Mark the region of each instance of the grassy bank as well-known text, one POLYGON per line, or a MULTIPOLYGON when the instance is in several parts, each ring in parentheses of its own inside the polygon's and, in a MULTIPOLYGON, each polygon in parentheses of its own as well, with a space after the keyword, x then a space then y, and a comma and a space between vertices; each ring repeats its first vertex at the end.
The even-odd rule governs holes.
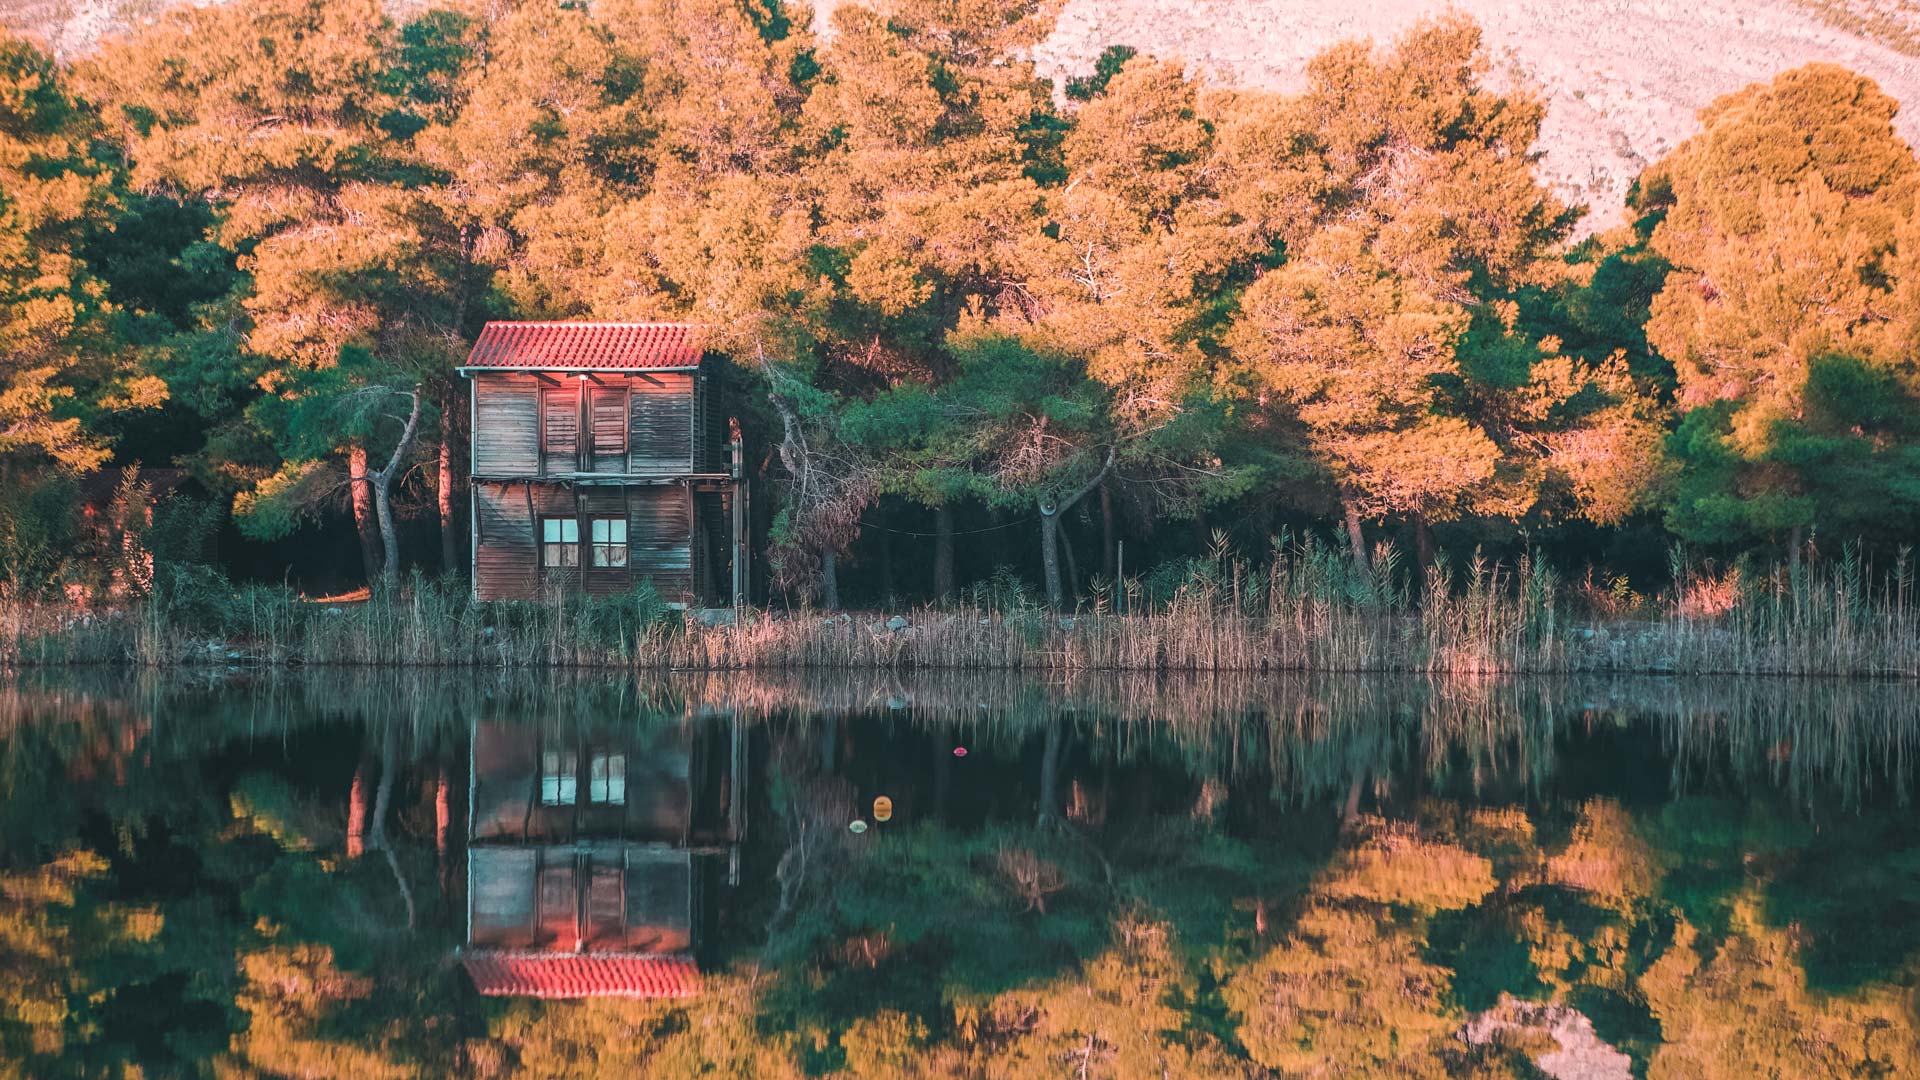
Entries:
POLYGON ((1407 671, 1434 673, 1643 672, 1920 677, 1920 619, 1908 560, 1878 571, 1852 555, 1800 568, 1701 570, 1676 561, 1672 587, 1657 598, 1638 596, 1617 582, 1565 579, 1530 559, 1508 568, 1478 560, 1416 574, 1383 549, 1375 574, 1362 574, 1324 545, 1282 542, 1262 568, 1228 555, 1192 562, 1172 584, 1100 584, 1072 614, 1049 613, 1012 583, 984 586, 956 605, 874 613, 744 610, 732 625, 711 625, 667 607, 647 586, 619 599, 556 598, 542 603, 475 603, 461 583, 419 580, 355 604, 316 603, 268 586, 233 586, 206 570, 165 575, 154 595, 135 605, 100 612, 22 601, 0 601, 0 664, 452 666, 503 669, 570 667, 715 670, 823 668, 1028 670, 1407 671))

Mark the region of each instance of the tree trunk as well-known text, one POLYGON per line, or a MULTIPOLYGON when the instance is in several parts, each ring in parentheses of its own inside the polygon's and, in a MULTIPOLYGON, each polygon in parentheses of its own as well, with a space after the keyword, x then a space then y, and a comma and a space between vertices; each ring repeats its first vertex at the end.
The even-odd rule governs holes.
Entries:
POLYGON ((837 558, 834 552, 829 551, 823 554, 821 562, 821 585, 823 605, 828 611, 839 611, 840 602, 837 578, 837 558))
POLYGON ((455 396, 450 390, 442 399, 442 428, 438 457, 438 507, 440 524, 443 573, 452 573, 460 567, 460 544, 455 514, 455 445, 458 431, 455 396))
POLYGON ((1114 509, 1109 485, 1104 480, 1098 489, 1100 503, 1102 548, 1102 573, 1110 581, 1114 580, 1117 572, 1116 559, 1114 509))
POLYGON ((1116 459, 1116 448, 1108 447, 1101 467, 1091 479, 1077 490, 1057 502, 1051 501, 1043 494, 1037 502, 1041 525, 1042 560, 1049 606, 1058 612, 1062 606, 1062 591, 1059 558, 1059 518, 1104 481, 1112 470, 1116 459))
POLYGON ((399 558, 397 535, 390 502, 391 483, 404 462, 417 431, 421 410, 421 389, 417 384, 412 390, 397 392, 411 399, 410 412, 390 458, 384 467, 367 475, 373 489, 376 514, 385 561, 381 568, 381 583, 389 588, 397 582, 399 558))
POLYGON ((379 536, 371 484, 368 477, 367 454, 363 445, 355 444, 349 448, 349 469, 351 504, 362 555, 365 580, 370 585, 375 583, 381 572, 379 536))
POLYGON ((357 859, 364 853, 365 845, 366 815, 365 803, 368 762, 364 757, 357 767, 350 787, 346 839, 346 856, 350 859, 357 859))
POLYGON ((1804 528, 1800 525, 1794 525, 1791 530, 1789 539, 1788 564, 1791 576, 1797 577, 1802 567, 1802 552, 1804 545, 1804 528))
POLYGON ((1041 550, 1045 590, 1049 607, 1056 611, 1061 610, 1063 597, 1057 540, 1058 526, 1057 515, 1042 504, 1040 508, 1041 550))
POLYGON ((1048 725, 1041 767, 1042 771, 1037 820, 1039 824, 1046 825, 1058 817, 1058 774, 1061 751, 1063 719, 1055 718, 1048 725))
POLYGON ((935 542, 933 576, 933 589, 936 599, 945 600, 955 593, 954 555, 954 516, 951 502, 942 502, 935 510, 935 542))
POLYGON ((439 770, 434 787, 436 853, 443 862, 448 852, 451 817, 450 786, 447 772, 444 766, 439 770))
POLYGON ((388 724, 382 741, 381 760, 381 773, 367 827, 368 846, 374 850, 382 850, 388 847, 385 825, 390 806, 393 783, 397 772, 396 759, 396 735, 393 725, 388 724))
POLYGON ((1063 526, 1060 530, 1057 539, 1063 558, 1066 575, 1067 597, 1077 601, 1081 593, 1076 557, 1070 531, 1063 526))
POLYGON ((1371 575, 1371 564, 1367 550, 1358 506, 1351 498, 1343 499, 1344 518, 1352 552, 1357 566, 1364 574, 1371 575))
POLYGON ((380 584, 384 587, 392 587, 397 580, 398 554, 397 532, 392 519, 389 478, 383 474, 376 474, 374 486, 375 505, 383 556, 380 578, 380 584))
POLYGON ((1352 831, 1358 823, 1360 815, 1360 803, 1365 780, 1365 770, 1356 769, 1351 779, 1350 786, 1340 816, 1340 831, 1343 835, 1352 831))
POLYGON ((1418 567, 1423 579, 1433 563, 1434 547, 1430 525, 1424 513, 1416 513, 1413 517, 1412 522, 1418 567))

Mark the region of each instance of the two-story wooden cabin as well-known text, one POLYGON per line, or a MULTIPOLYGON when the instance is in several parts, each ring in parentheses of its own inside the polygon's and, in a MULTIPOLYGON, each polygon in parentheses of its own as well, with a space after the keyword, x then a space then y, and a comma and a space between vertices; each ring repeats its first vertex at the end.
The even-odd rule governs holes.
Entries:
POLYGON ((704 326, 670 323, 490 322, 459 372, 471 380, 472 581, 478 599, 531 599, 556 588, 617 596, 647 578, 668 601, 696 606, 730 603, 745 578, 739 451, 712 385, 704 326))

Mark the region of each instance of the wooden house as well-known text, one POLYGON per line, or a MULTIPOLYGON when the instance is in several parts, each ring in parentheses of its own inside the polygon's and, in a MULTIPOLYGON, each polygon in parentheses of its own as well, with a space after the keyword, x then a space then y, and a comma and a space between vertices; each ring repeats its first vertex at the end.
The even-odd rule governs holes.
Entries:
POLYGON ((709 894, 724 874, 735 877, 744 816, 739 778, 744 776, 745 733, 737 722, 712 719, 654 726, 590 722, 563 724, 476 723, 473 731, 467 862, 468 934, 461 961, 482 994, 551 997, 666 997, 691 995, 699 988, 693 953, 706 921, 709 894))
POLYGON ((731 603, 746 579, 744 496, 738 447, 717 391, 703 326, 674 323, 488 322, 460 373, 471 381, 472 578, 478 599, 531 599, 554 590, 583 590, 594 595, 620 595, 647 579, 670 602, 694 606, 731 603))

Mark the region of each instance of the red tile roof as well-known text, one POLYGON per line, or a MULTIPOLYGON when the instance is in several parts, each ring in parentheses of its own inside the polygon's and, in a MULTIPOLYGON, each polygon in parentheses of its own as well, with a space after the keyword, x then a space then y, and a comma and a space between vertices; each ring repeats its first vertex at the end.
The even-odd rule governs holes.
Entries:
POLYGON ((468 359, 466 367, 565 370, 677 369, 698 367, 704 350, 707 332, 703 325, 686 323, 494 322, 485 325, 468 359))
POLYGON ((685 998, 699 993, 700 976, 691 958, 683 954, 667 955, 540 953, 494 950, 466 950, 461 959, 477 989, 483 995, 526 996, 555 999, 597 997, 652 998, 685 998))

